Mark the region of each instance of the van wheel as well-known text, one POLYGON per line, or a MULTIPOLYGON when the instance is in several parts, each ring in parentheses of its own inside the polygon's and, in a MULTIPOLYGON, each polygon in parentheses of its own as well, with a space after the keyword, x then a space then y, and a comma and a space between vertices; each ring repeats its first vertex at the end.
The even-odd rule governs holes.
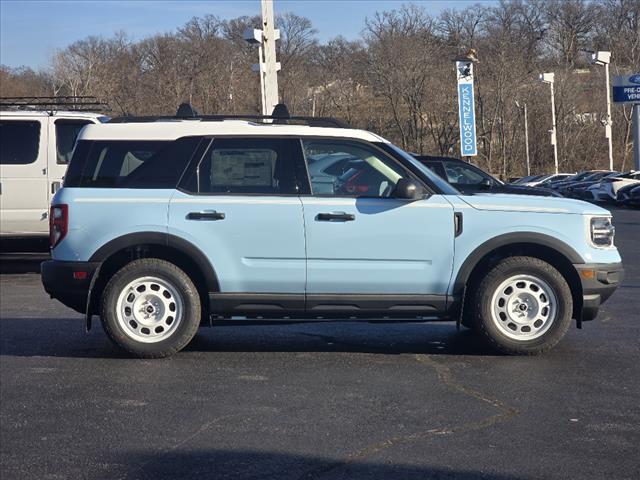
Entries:
POLYGON ((133 261, 122 268, 110 279, 102 295, 101 320, 105 331, 114 343, 131 354, 145 358, 159 358, 169 356, 179 351, 189 343, 200 326, 201 312, 200 298, 197 289, 186 273, 172 263, 159 259, 147 258, 133 261))
POLYGON ((506 258, 493 267, 478 285, 471 304, 474 316, 474 327, 495 349, 506 354, 533 355, 549 350, 563 338, 570 326, 573 307, 573 303, 571 291, 564 277, 550 264, 537 258, 520 256, 506 258))

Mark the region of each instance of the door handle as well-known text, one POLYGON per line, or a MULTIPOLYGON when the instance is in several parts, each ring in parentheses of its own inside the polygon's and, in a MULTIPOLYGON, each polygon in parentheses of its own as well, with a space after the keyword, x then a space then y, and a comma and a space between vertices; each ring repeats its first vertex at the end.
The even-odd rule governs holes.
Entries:
POLYGON ((316 218, 317 221, 340 221, 338 222, 355 221, 355 214, 350 214, 343 212, 331 212, 329 213, 319 213, 316 218))
POLYGON ((57 181, 55 181, 51 183, 51 193, 54 194, 61 188, 61 182, 57 181))
POLYGON ((186 219, 191 220, 212 221, 221 220, 225 219, 225 213, 221 212, 213 211, 201 211, 199 212, 191 212, 187 214, 186 219))

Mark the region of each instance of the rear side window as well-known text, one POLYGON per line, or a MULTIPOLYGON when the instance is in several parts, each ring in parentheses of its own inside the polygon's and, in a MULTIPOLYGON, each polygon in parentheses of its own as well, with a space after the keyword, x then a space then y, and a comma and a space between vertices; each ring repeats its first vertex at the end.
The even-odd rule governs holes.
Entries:
POLYGON ((65 187, 112 188, 133 188, 137 189, 154 188, 175 188, 183 172, 200 142, 200 137, 186 137, 173 141, 81 141, 76 148, 65 181, 65 187))
POLYGON ((56 139, 56 160, 57 164, 68 164, 71 158, 76 140, 81 129, 86 125, 93 122, 85 121, 60 119, 55 121, 56 139))
POLYGON ((444 166, 446 173, 446 178, 452 185, 478 185, 483 181, 484 177, 479 173, 471 168, 464 165, 458 164, 453 165, 446 162, 444 166))
POLYGON ((7 165, 25 165, 35 162, 38 156, 40 136, 40 122, 34 121, 26 121, 0 120, 0 164, 7 165))
POLYGON ((268 195, 293 194, 297 193, 296 178, 291 150, 291 141, 286 139, 270 138, 221 138, 214 141, 184 186, 185 190, 202 194, 245 194, 268 195))

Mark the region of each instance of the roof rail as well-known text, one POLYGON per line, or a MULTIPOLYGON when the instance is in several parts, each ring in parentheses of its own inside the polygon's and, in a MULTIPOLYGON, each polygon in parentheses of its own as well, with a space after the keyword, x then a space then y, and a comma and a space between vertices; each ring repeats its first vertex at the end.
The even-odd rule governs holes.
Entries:
POLYGON ((109 105, 93 96, 20 96, 18 97, 0 97, 0 109, 15 110, 29 110, 36 111, 40 110, 47 111, 52 114, 57 111, 64 110, 82 112, 111 111, 109 105))
POLYGON ((305 125, 315 127, 342 128, 351 128, 348 124, 335 118, 325 117, 290 116, 288 110, 284 104, 277 104, 272 115, 238 114, 227 115, 223 114, 211 115, 199 115, 188 103, 184 103, 179 106, 176 116, 135 116, 115 117, 110 119, 107 123, 149 123, 163 121, 192 120, 199 121, 249 120, 257 123, 268 124, 305 125))

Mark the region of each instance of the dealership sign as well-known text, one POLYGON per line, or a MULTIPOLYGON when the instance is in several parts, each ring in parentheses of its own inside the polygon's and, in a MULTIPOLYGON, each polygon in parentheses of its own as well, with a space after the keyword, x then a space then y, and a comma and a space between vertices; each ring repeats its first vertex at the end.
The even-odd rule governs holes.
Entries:
POLYGON ((619 75, 614 77, 613 88, 613 101, 621 103, 640 103, 640 74, 636 73, 631 75, 619 75))
POLYGON ((473 77, 473 63, 470 61, 456 61, 456 65, 458 92, 458 98, 459 118, 460 132, 461 156, 476 156, 477 154, 475 115, 474 88, 473 77))

